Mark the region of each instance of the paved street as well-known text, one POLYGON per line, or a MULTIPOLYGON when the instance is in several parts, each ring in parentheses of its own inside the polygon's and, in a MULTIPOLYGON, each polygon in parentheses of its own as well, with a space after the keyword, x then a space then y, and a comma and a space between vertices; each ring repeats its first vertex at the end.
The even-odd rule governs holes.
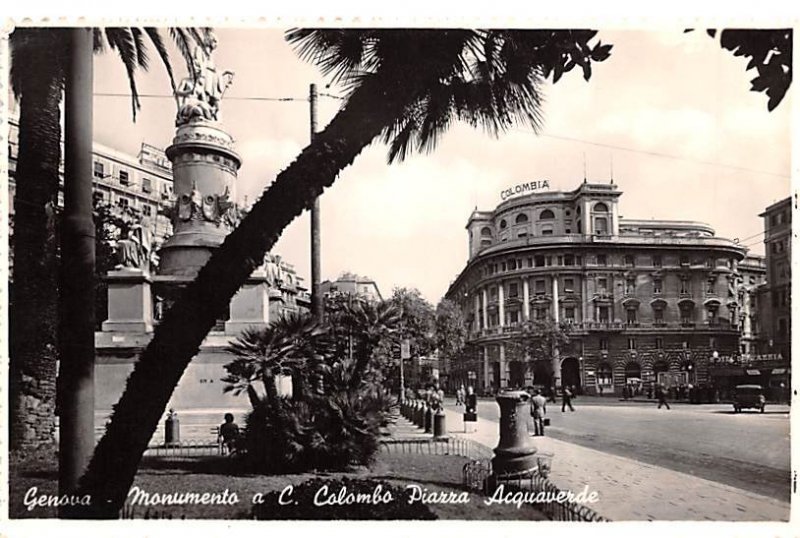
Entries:
MULTIPOLYGON (((610 401, 594 398, 578 398, 574 403, 576 411, 561 413, 560 404, 548 404, 548 413, 553 425, 546 431, 549 437, 713 481, 785 501, 790 498, 789 419, 788 406, 769 406, 765 415, 755 412, 734 414, 730 405, 701 405, 673 404, 671 410, 657 410, 655 404, 610 401)), ((499 409, 493 400, 480 400, 478 408, 480 417, 493 421, 498 421, 499 409)))
MULTIPOLYGON (((547 404, 552 426, 546 431, 549 437, 703 478, 785 501, 789 501, 790 483, 789 407, 773 405, 763 414, 754 412, 734 414, 729 404, 703 405, 673 404, 671 410, 657 409, 655 404, 626 402, 593 398, 578 398, 574 403, 576 412, 561 413, 561 402, 547 404)), ((487 399, 478 401, 479 417, 497 422, 500 410, 495 402, 487 399)))
MULTIPOLYGON (((597 492, 599 500, 590 506, 600 514, 615 521, 636 520, 784 521, 789 520, 789 500, 780 500, 774 496, 759 494, 745 478, 741 487, 699 476, 706 470, 696 468, 693 473, 675 470, 664 451, 646 451, 650 456, 662 458, 664 465, 647 463, 635 455, 621 456, 601 448, 605 443, 596 443, 597 449, 549 436, 530 438, 540 452, 554 454, 550 480, 562 489, 577 492, 588 486, 591 491, 597 492)), ((447 427, 451 434, 471 439, 491 449, 497 445, 499 436, 498 421, 486 418, 497 405, 490 401, 483 401, 479 406, 481 415, 474 433, 464 434, 461 410, 452 405, 447 406, 447 427)), ((634 410, 635 405, 599 405, 593 430, 620 434, 618 429, 606 428, 607 417, 623 417, 634 410), (610 408, 619 408, 619 413, 610 408)), ((664 446, 689 457, 687 447, 664 437, 664 446)), ((693 418, 712 424, 707 435, 715 436, 713 409, 712 416, 693 418)), ((639 454, 641 450, 634 450, 634 443, 627 441, 613 444, 639 454)), ((701 408, 678 410, 678 415, 693 413, 703 415, 701 408)), ((571 420, 580 413, 580 409, 574 413, 565 414, 563 421, 571 420)), ((720 472, 718 465, 715 473, 730 482, 732 477, 720 472)), ((751 458, 736 463, 753 465, 751 458)), ((669 429, 663 426, 655 430, 665 431, 669 429)), ((548 433, 553 433, 557 428, 552 426, 548 433)), ((589 412, 584 420, 591 421, 589 412)), ((571 427, 561 427, 566 433, 571 427)), ((645 407, 641 412, 650 413, 645 407)))

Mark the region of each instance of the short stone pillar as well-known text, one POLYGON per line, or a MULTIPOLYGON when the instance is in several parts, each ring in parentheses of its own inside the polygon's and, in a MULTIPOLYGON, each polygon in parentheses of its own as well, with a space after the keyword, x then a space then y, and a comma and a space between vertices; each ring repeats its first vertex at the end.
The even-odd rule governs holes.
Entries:
POLYGON ((536 448, 532 443, 527 428, 527 416, 526 412, 529 404, 530 395, 523 391, 504 391, 497 395, 496 400, 500 407, 500 438, 498 446, 494 450, 495 456, 492 460, 493 475, 497 478, 505 476, 511 476, 535 469, 538 463, 535 456, 536 448))
POLYGON ((446 415, 443 409, 439 408, 436 412, 433 417, 433 433, 434 439, 446 439, 447 435, 446 428, 446 415))
POLYGON ((255 327, 262 328, 267 326, 269 322, 269 288, 266 271, 262 268, 258 268, 251 276, 245 284, 236 294, 230 304, 230 318, 225 323, 225 334, 238 334, 248 327, 255 327))
POLYGON ((102 323, 102 331, 107 332, 148 333, 153 331, 153 311, 151 291, 151 278, 149 273, 137 268, 123 268, 106 273, 106 279, 108 286, 108 319, 102 323))
POLYGON ((432 433, 433 423, 433 419, 434 409, 430 406, 426 406, 424 418, 424 429, 425 433, 432 433))

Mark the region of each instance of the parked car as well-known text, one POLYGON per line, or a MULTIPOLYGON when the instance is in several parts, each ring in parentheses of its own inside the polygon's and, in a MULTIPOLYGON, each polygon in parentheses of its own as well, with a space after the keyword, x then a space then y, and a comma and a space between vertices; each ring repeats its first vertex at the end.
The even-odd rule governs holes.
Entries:
POLYGON ((762 385, 739 385, 735 387, 733 403, 735 412, 737 413, 746 408, 752 408, 759 409, 762 413, 764 412, 766 399, 764 395, 764 391, 762 385))

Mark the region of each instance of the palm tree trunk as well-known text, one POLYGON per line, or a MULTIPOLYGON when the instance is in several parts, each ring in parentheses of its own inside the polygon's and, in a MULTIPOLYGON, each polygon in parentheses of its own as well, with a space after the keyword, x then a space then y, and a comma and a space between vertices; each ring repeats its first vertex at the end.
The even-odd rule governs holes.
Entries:
MULTIPOLYGON (((11 241, 13 256, 12 284, 10 291, 10 369, 9 442, 12 450, 26 450, 54 442, 56 403, 56 382, 57 360, 56 335, 58 286, 57 273, 56 207, 58 198, 61 129, 60 122, 61 81, 58 69, 38 63, 16 73, 20 91, 19 150, 15 174, 14 223, 11 241)), ((17 29, 16 32, 34 32, 29 29, 17 29)))
POLYGON ((406 103, 425 87, 428 79, 419 74, 421 69, 411 76, 406 72, 366 79, 330 124, 273 183, 243 221, 226 239, 164 317, 128 379, 125 391, 117 404, 111 421, 97 447, 86 474, 81 481, 81 493, 91 494, 92 507, 81 515, 88 518, 116 518, 124 502, 142 456, 175 387, 220 313, 256 267, 263 263, 264 254, 276 243, 282 230, 305 210, 310 208, 313 202, 382 130, 405 111, 406 103))

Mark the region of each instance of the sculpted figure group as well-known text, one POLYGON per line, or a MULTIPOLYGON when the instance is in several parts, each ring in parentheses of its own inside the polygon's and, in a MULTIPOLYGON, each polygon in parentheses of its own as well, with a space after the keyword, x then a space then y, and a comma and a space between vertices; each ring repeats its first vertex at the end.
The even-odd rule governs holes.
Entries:
POLYGON ((178 126, 194 121, 220 121, 219 105, 223 95, 233 80, 234 72, 226 70, 219 74, 211 55, 217 46, 217 39, 213 33, 209 33, 203 46, 197 46, 194 51, 191 76, 184 78, 176 90, 176 96, 178 100, 178 112, 176 122, 178 126))

